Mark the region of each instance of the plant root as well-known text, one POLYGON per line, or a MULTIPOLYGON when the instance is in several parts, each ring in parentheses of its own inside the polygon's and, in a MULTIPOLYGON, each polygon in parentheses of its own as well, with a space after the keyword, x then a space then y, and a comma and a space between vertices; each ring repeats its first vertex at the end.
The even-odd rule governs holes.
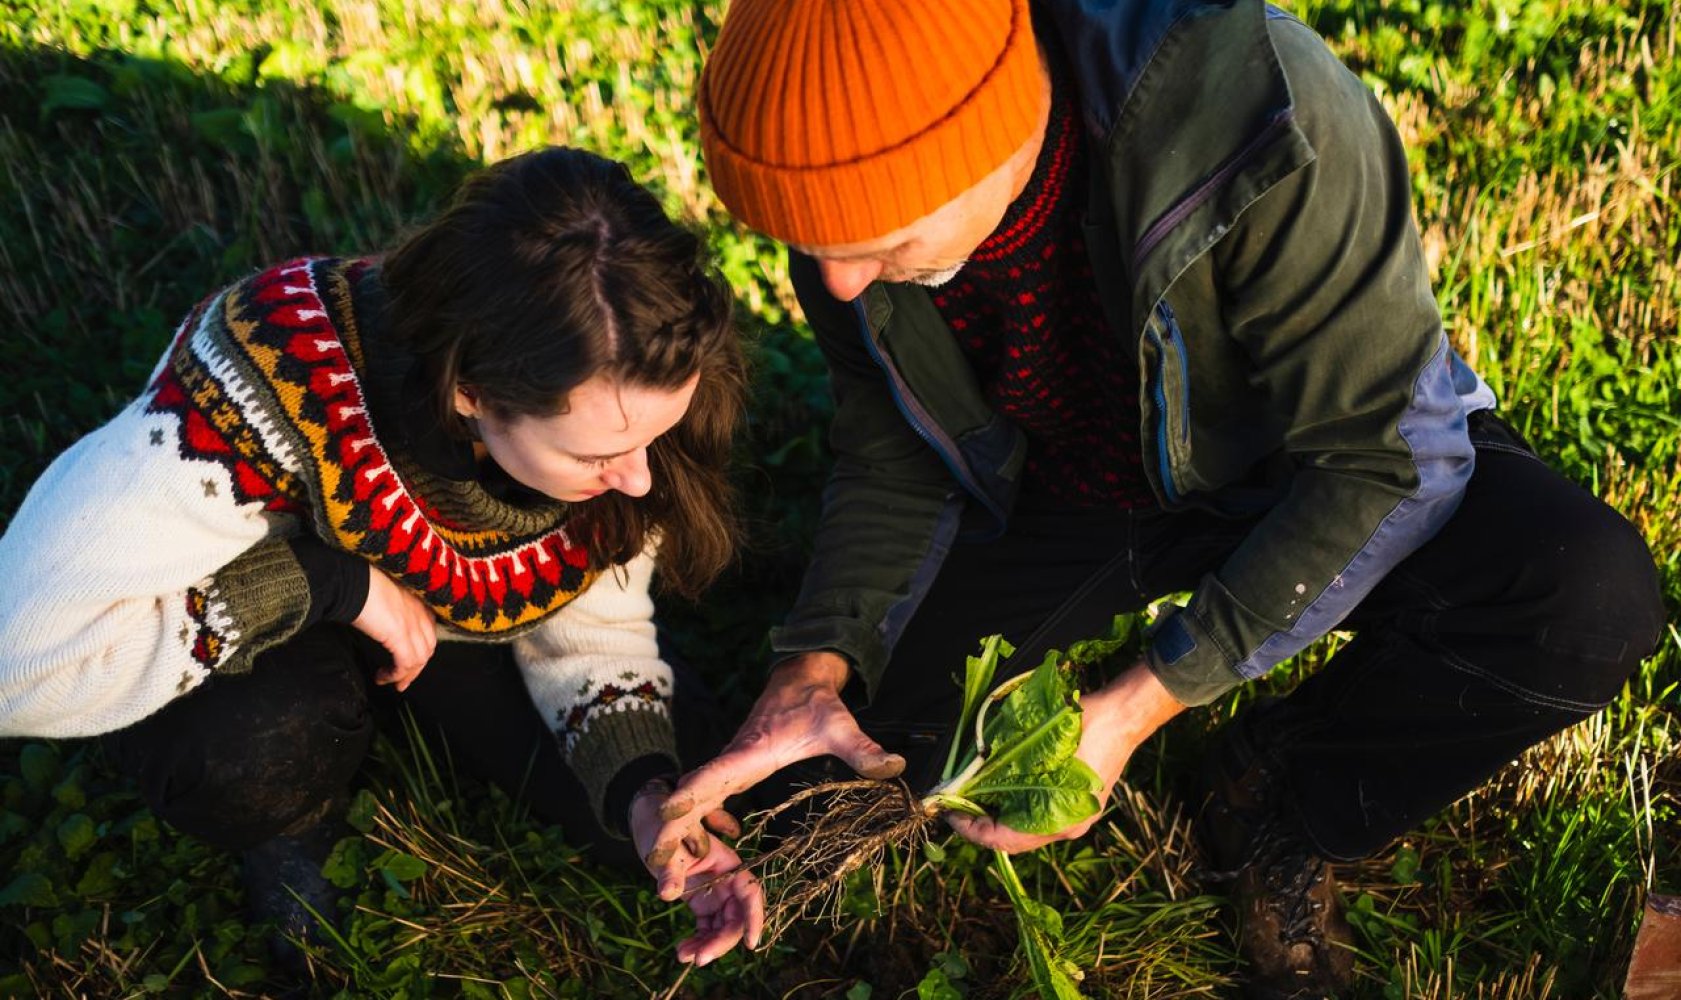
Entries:
POLYGON ((749 843, 763 839, 772 821, 796 808, 804 812, 773 848, 757 855, 747 863, 763 883, 766 899, 765 942, 773 941, 794 923, 812 917, 840 918, 839 905, 848 876, 861 869, 878 867, 891 846, 915 852, 926 841, 938 810, 927 809, 903 781, 847 780, 806 787, 777 806, 751 816, 743 841, 749 843))

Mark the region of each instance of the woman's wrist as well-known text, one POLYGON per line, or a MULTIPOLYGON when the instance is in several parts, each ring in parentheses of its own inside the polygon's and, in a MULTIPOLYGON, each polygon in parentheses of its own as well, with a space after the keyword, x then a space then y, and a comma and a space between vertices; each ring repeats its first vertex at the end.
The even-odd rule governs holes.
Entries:
POLYGON ((662 799, 669 796, 675 788, 676 775, 660 775, 648 779, 633 792, 630 802, 632 809, 639 800, 652 795, 662 799))

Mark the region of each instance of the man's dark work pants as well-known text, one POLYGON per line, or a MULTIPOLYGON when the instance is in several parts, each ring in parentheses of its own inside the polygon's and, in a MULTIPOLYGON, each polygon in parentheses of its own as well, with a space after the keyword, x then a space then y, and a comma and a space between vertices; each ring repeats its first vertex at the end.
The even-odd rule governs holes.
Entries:
MULTIPOLYGON (((1438 534, 1395 568, 1340 626, 1356 636, 1286 697, 1242 718, 1248 742, 1282 764, 1287 795, 1309 839, 1328 858, 1346 860, 1369 855, 1479 784, 1525 749, 1606 706, 1657 641, 1664 618, 1651 552, 1633 527, 1600 500, 1550 469, 1491 414, 1471 417, 1477 464, 1460 508, 1438 534)), ((906 777, 925 788, 943 761, 946 731, 956 718, 962 664, 984 634, 1001 633, 1018 648, 1010 663, 1017 671, 1038 664, 1046 650, 1102 634, 1115 614, 1137 610, 1158 596, 1191 589, 1242 540, 1250 524, 1199 513, 1071 510, 1043 507, 1025 496, 1005 536, 992 542, 956 545, 894 651, 880 691, 859 717, 868 732, 911 759, 906 777)))

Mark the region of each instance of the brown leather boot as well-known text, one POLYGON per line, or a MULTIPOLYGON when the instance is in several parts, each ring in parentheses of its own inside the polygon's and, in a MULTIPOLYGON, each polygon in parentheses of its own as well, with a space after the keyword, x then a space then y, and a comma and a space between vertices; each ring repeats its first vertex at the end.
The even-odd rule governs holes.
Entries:
POLYGON ((1218 870, 1210 873, 1215 879, 1230 881, 1230 893, 1240 915, 1239 948, 1248 970, 1244 995, 1252 1000, 1317 1000, 1347 996, 1354 979, 1353 936, 1327 862, 1317 855, 1280 803, 1281 775, 1270 761, 1243 746, 1240 732, 1215 749, 1205 773, 1209 796, 1197 823, 1205 851, 1218 870))

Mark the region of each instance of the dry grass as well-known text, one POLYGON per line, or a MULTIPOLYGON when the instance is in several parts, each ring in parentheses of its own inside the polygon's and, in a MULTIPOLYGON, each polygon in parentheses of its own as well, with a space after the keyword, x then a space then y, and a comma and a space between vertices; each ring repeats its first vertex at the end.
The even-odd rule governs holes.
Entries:
MULTIPOLYGON (((66 381, 7 393, 0 484, 88 428, 65 416, 64 399, 86 392, 113 409, 155 356, 110 333, 111 316, 155 307, 172 319, 195 290, 169 286, 178 272, 234 271, 305 250, 379 246, 437 197, 451 171, 547 142, 578 143, 627 159, 683 215, 711 226, 749 312, 777 320, 794 309, 783 258, 725 228, 695 152, 692 101, 697 53, 725 5, 331 0, 283 5, 163 0, 129 18, 0 23, 0 136, 0 200, 12 207, 0 248, 0 313, 18 346, 62 364, 66 381), (116 116, 50 117, 9 95, 32 93, 63 52, 92 60, 107 49, 187 67, 191 83, 137 87, 116 116), (273 121, 224 149, 204 140, 197 113, 226 106, 250 113, 262 101, 273 121), (360 122, 337 147, 326 140, 340 111, 360 122), (110 361, 82 386, 69 375, 131 353, 122 370, 110 361)), ((1350 21, 1332 45, 1386 81, 1379 92, 1415 155, 1418 220, 1451 335, 1549 456, 1626 513, 1655 549, 1672 603, 1681 591, 1681 216, 1678 174, 1681 4, 1626 3, 1641 23, 1597 21, 1594 35, 1554 34, 1539 56, 1466 64, 1455 30, 1434 34, 1409 19, 1412 5, 1296 3, 1350 21), (1410 84, 1394 67, 1407 57, 1420 62, 1410 84)), ((445 991, 504 990, 492 978, 523 980, 533 995, 562 995, 562 980, 612 995, 839 997, 866 981, 882 996, 913 988, 943 952, 967 956, 969 997, 1005 996, 1018 986, 1011 913, 980 858, 948 840, 946 862, 894 850, 837 875, 839 920, 789 924, 775 949, 680 977, 666 956, 687 918, 536 836, 526 818, 453 817, 436 806, 453 792, 407 779, 391 781, 364 846, 423 860, 407 900, 377 882, 359 892, 353 939, 321 954, 323 983, 374 994, 375 973, 406 957, 425 962, 445 991)), ((1680 635, 1673 623, 1660 651, 1607 712, 1546 742, 1384 854, 1338 871, 1349 899, 1364 910, 1365 995, 1502 1000, 1614 995, 1644 892, 1681 878, 1680 635)), ((1135 768, 1129 787, 1087 840, 1042 851, 1020 866, 1034 893, 1063 909, 1070 948, 1094 997, 1229 996, 1238 971, 1219 906, 1198 880, 1187 818, 1171 793, 1135 768)), ((102 997, 138 994, 147 976, 180 971, 169 989, 239 995, 200 947, 159 936, 120 948, 119 908, 69 897, 61 908, 102 907, 92 935, 73 947, 33 951, 20 967, 36 996, 102 997)), ((1498 7, 1567 21, 1593 5, 1527 0, 1498 7)), ((1180 726, 1155 748, 1175 768, 1207 719, 1180 726)), ((143 896, 121 904, 180 916, 148 882, 143 896)), ((1464 16, 1440 4, 1451 22, 1497 19, 1486 2, 1464 16)))

